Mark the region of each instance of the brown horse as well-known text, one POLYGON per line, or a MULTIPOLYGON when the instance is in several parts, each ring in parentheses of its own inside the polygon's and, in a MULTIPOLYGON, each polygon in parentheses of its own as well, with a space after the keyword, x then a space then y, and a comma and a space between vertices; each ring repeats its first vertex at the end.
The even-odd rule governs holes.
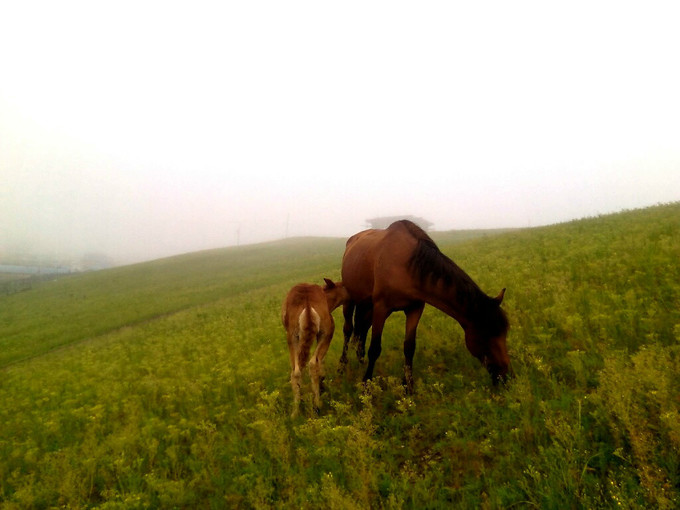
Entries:
POLYGON ((303 284, 295 285, 288 293, 282 305, 282 323, 286 330, 291 364, 291 384, 294 396, 293 416, 297 415, 299 407, 302 371, 308 362, 314 396, 314 405, 317 412, 320 406, 321 381, 323 377, 322 363, 334 333, 334 322, 331 312, 350 298, 342 282, 336 283, 328 279, 324 279, 326 283, 323 288, 317 285, 303 284), (310 350, 316 339, 317 346, 310 360, 310 350))
POLYGON ((467 349, 488 369, 494 384, 505 379, 509 366, 506 339, 508 323, 505 313, 500 307, 505 289, 495 298, 488 297, 465 272, 441 252, 431 238, 418 226, 408 220, 400 220, 383 230, 372 229, 361 232, 348 239, 342 263, 342 279, 352 301, 345 306, 344 346, 341 361, 346 361, 347 344, 352 333, 359 337, 358 353, 361 357, 368 328, 372 326, 372 335, 368 355, 368 364, 364 380, 370 379, 381 350, 381 339, 384 323, 393 311, 403 310, 406 316, 406 329, 404 345, 405 363, 405 384, 410 392, 413 387, 412 361, 415 350, 416 330, 426 302, 459 321, 464 331, 467 349), (351 325, 352 311, 356 308, 355 326, 351 325))

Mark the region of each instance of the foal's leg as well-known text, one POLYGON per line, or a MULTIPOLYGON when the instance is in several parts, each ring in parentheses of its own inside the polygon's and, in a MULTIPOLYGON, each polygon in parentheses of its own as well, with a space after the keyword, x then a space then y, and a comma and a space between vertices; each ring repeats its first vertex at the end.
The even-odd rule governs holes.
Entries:
POLYGON ((404 346, 405 363, 404 370, 404 383, 408 394, 413 393, 413 360, 416 343, 416 330, 424 309, 424 303, 419 303, 405 311, 406 319, 406 328, 404 346))
POLYGON ((321 331, 317 337, 317 345, 315 351, 312 356, 309 365, 310 375, 312 382, 312 387, 314 395, 314 401, 315 411, 318 413, 321 406, 320 393, 321 395, 321 384, 324 376, 323 361, 329 348, 334 332, 334 328, 332 325, 329 331, 321 331))
POLYGON ((290 381, 293 392, 293 408, 292 415, 293 417, 297 415, 299 410, 301 378, 302 376, 301 371, 297 363, 298 337, 293 333, 287 333, 291 367, 291 377, 290 381))
POLYGON ((368 352, 368 364, 366 372, 364 376, 364 382, 372 378, 375 364, 381 352, 381 337, 385 322, 391 312, 382 303, 374 302, 373 306, 372 329, 371 341, 368 352))
POLYGON ((339 372, 343 372, 346 367, 348 361, 347 354, 348 347, 353 330, 353 317, 355 306, 351 301, 343 305, 343 315, 344 319, 343 330, 344 341, 343 348, 340 360, 339 372))

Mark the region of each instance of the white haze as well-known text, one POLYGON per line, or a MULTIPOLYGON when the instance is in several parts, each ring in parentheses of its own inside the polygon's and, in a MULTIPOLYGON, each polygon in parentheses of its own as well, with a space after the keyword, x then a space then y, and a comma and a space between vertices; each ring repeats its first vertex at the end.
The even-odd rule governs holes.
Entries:
POLYGON ((680 74, 678 62, 680 8, 674 2, 296 2, 21 2, 2 2, 0 22, 0 255, 25 251, 65 257, 100 251, 123 263, 196 250, 303 235, 346 236, 364 228, 367 217, 411 214, 429 219, 437 230, 534 226, 680 199, 680 74))

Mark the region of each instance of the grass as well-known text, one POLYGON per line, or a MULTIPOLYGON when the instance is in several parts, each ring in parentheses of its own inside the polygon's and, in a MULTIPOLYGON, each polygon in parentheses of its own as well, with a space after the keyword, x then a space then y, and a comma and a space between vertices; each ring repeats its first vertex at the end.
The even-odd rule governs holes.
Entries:
POLYGON ((484 369, 466 351, 458 323, 428 306, 420 324, 414 366, 417 393, 407 396, 401 386, 403 314, 389 318, 374 380, 365 388, 358 384, 364 369, 352 355, 346 375, 335 373, 341 347, 341 314, 336 310, 336 337, 327 358, 327 389, 320 417, 312 417, 311 390, 303 387, 303 416, 292 420, 288 360, 279 306, 290 285, 302 281, 320 282, 323 276, 338 278, 344 239, 308 239, 206 252, 35 284, 27 291, 0 297, 0 498, 3 508, 174 508, 193 507, 210 508, 675 508, 680 501, 680 203, 466 240, 444 233, 434 235, 439 245, 491 295, 508 287, 504 304, 511 321, 509 344, 515 376, 505 389, 494 390, 484 369))

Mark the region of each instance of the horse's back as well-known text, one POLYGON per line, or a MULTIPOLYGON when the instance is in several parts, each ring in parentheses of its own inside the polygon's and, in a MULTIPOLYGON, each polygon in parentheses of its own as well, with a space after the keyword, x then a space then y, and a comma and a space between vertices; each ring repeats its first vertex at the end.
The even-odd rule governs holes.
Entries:
POLYGON ((414 236, 402 222, 398 222, 383 230, 373 229, 361 232, 349 238, 343 258, 342 269, 342 279, 352 298, 356 302, 367 300, 373 296, 376 285, 385 285, 390 278, 396 274, 400 275, 406 271, 409 259, 416 243, 414 236))

